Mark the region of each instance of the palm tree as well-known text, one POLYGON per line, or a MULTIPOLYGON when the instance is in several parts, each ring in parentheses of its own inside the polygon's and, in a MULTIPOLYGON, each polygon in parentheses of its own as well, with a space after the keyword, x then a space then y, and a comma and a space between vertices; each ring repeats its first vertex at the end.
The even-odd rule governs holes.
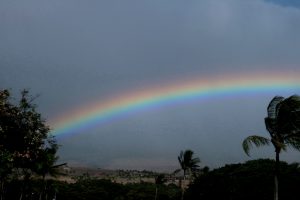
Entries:
POLYGON ((178 159, 182 172, 183 170, 184 180, 188 174, 189 177, 192 173, 193 173, 199 170, 199 166, 198 163, 200 163, 200 159, 197 157, 194 158, 194 153, 193 151, 188 149, 189 150, 183 151, 181 151, 179 157, 178 155, 178 159))
MULTIPOLYGON (((194 157, 194 153, 193 151, 188 149, 189 150, 181 151, 179 157, 178 155, 178 160, 181 168, 175 171, 175 173, 177 173, 181 171, 183 171, 183 180, 185 181, 187 175, 190 179, 190 175, 191 175, 196 172, 199 171, 199 167, 198 163, 200 163, 200 159, 198 157, 194 157)), ((182 185, 182 181, 180 179, 180 186, 182 190, 182 195, 181 199, 183 199, 184 193, 184 189, 182 185)))
POLYGON ((300 96, 294 95, 286 98, 279 96, 274 97, 269 104, 267 109, 268 115, 265 119, 266 128, 270 134, 270 138, 266 138, 261 136, 255 135, 250 136, 246 138, 243 142, 243 148, 246 154, 249 156, 249 151, 253 144, 258 147, 260 146, 272 144, 275 149, 275 159, 274 188, 274 199, 278 200, 278 185, 279 165, 280 161, 279 156, 281 151, 286 149, 287 147, 291 147, 299 151, 300 151, 300 96))

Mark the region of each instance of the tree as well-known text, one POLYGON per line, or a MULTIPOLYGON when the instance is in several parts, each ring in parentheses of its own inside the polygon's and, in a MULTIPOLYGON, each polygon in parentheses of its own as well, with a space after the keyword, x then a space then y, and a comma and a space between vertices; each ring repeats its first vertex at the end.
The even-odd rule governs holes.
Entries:
MULTIPOLYGON (((228 163, 212 170, 207 173, 197 177, 189 186, 185 193, 185 199, 188 200, 196 200, 194 199, 205 200, 219 199, 228 200, 272 200, 273 194, 274 173, 270 169, 274 168, 275 160, 267 159, 259 159, 257 160, 251 160, 244 163, 236 163, 232 164, 228 163)), ((300 181, 300 170, 298 162, 290 164, 280 161, 280 168, 281 175, 280 184, 280 199, 289 200, 300 200, 300 195, 299 189, 300 181)))
POLYGON ((271 101, 268 106, 267 111, 268 115, 265 119, 266 128, 270 134, 270 138, 266 138, 261 136, 255 135, 249 136, 244 140, 242 145, 245 152, 249 157, 249 151, 253 144, 258 147, 260 146, 272 144, 275 149, 275 163, 274 184, 274 199, 278 200, 278 185, 279 165, 280 161, 279 156, 281 151, 286 149, 287 147, 291 147, 295 149, 300 151, 300 96, 294 95, 286 98, 279 96, 275 96, 271 101))
POLYGON ((10 104, 9 99, 9 92, 6 90, 0 90, 0 182, 1 186, 0 190, 1 194, 1 200, 4 199, 5 184, 6 184, 8 177, 12 172, 13 166, 13 156, 14 152, 10 150, 10 144, 8 144, 9 139, 7 134, 10 132, 11 128, 12 127, 16 126, 15 119, 16 114, 17 116, 18 110, 18 109, 10 104))
POLYGON ((5 91, 1 91, 1 124, 0 143, 2 150, 7 151, 13 155, 14 165, 15 168, 30 169, 34 163, 38 156, 39 150, 47 146, 48 142, 50 141, 48 135, 50 129, 45 123, 40 114, 36 112, 36 106, 31 102, 35 99, 29 95, 29 91, 25 90, 21 92, 21 98, 18 105, 14 105, 14 104, 10 102, 10 94, 8 90, 3 90, 5 91))
POLYGON ((194 153, 193 151, 188 149, 189 150, 183 151, 181 151, 179 157, 178 155, 178 159, 182 172, 183 170, 183 176, 185 179, 187 175, 189 176, 193 174, 193 173, 198 171, 199 170, 199 166, 200 160, 198 157, 194 157, 194 153))
MULTIPOLYGON (((54 157, 57 150, 57 147, 56 142, 53 137, 49 135, 50 128, 45 123, 41 116, 41 114, 36 111, 36 106, 33 102, 35 98, 29 95, 27 90, 22 90, 20 100, 17 102, 11 100, 10 93, 8 90, 0 90, 0 142, 1 164, 5 162, 5 165, 1 165, 1 174, 5 172, 6 177, 9 176, 12 171, 16 171, 19 175, 19 178, 23 177, 24 181, 23 186, 26 187, 25 181, 28 181, 34 170, 36 170, 36 166, 41 160, 50 159, 49 162, 54 158, 46 157, 42 153, 56 146, 56 149, 53 155, 54 157)), ((22 199, 24 189, 22 186, 21 191, 20 199, 22 199)))
MULTIPOLYGON (((191 175, 196 172, 199 171, 199 167, 198 163, 200 163, 200 159, 198 157, 194 157, 194 153, 193 151, 188 149, 189 150, 181 151, 179 157, 178 155, 178 160, 181 168, 175 171, 175 173, 177 173, 181 171, 183 171, 183 181, 185 182, 187 176, 190 178, 191 175)), ((182 189, 182 195, 181 199, 183 199, 184 193, 184 189, 182 185, 182 181, 180 179, 180 186, 182 189)))

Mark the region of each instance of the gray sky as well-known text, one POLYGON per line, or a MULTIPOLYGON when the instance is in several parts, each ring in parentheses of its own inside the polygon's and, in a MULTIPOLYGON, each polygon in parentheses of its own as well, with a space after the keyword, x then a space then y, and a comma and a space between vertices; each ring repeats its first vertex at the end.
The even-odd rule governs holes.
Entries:
MULTIPOLYGON (((254 71, 287 71, 292 72, 299 68, 300 60, 300 6, 298 1, 268 0, 193 0, 189 1, 169 0, 109 0, 97 1, 61 0, 57 1, 31 0, 0 0, 0 88, 11 88, 15 95, 20 89, 29 88, 32 94, 41 94, 37 101, 41 113, 48 120, 69 111, 93 102, 97 102, 124 91, 134 91, 140 88, 174 80, 182 80, 197 76, 201 77, 237 73, 248 73, 254 71)), ((163 107, 134 114, 119 120, 87 130, 77 135, 58 139, 62 146, 59 153, 62 161, 66 161, 71 164, 86 165, 107 168, 170 169, 176 168, 178 155, 181 149, 191 148, 200 158, 203 165, 215 167, 228 163, 241 162, 248 159, 241 149, 241 142, 247 135, 256 134, 267 136, 264 125, 267 104, 275 94, 236 96, 202 102, 191 102, 174 106, 163 107)), ((274 150, 271 147, 253 151, 253 158, 272 157, 274 150)), ((299 162, 299 153, 290 152, 283 155, 283 160, 299 162)))

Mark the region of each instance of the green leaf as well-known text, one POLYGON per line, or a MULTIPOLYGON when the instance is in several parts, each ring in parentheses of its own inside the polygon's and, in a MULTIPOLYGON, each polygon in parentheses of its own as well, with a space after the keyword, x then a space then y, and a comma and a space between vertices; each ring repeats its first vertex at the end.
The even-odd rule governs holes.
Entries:
POLYGON ((245 139, 242 144, 243 148, 243 149, 248 156, 250 156, 249 152, 250 150, 253 146, 253 144, 257 147, 263 146, 265 145, 269 145, 270 143, 270 139, 260 136, 254 135, 252 136, 250 136, 245 139))

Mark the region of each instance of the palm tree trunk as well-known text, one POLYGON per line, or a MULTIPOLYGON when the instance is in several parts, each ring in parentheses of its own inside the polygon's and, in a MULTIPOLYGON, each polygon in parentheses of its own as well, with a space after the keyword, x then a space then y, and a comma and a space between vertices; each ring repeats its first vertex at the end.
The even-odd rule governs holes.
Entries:
POLYGON ((280 162, 279 157, 280 150, 278 149, 277 148, 275 152, 276 152, 275 168, 274 183, 274 200, 278 200, 279 186, 278 178, 279 174, 279 166, 280 162))
POLYGON ((155 196, 155 200, 157 200, 158 191, 158 187, 156 185, 155 196))

